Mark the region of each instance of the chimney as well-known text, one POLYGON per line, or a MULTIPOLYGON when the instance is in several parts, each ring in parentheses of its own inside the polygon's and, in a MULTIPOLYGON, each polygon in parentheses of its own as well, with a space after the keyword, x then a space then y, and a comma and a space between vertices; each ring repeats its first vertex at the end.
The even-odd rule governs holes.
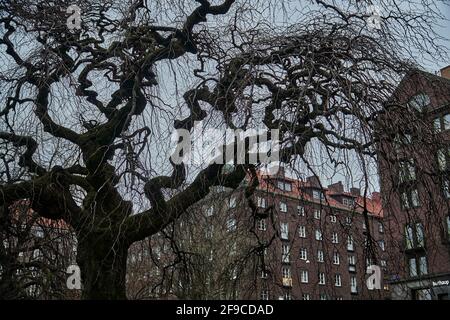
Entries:
POLYGON ((320 181, 318 177, 314 176, 309 176, 311 177, 307 177, 306 179, 310 186, 318 188, 320 188, 320 181))
POLYGON ((283 178, 287 177, 285 175, 285 168, 283 166, 279 166, 278 176, 283 178))
POLYGON ((354 196, 360 196, 361 191, 360 190, 359 188, 350 188, 350 193, 354 196))
POLYGON ((336 193, 343 193, 344 191, 344 187, 341 181, 338 182, 333 184, 332 184, 328 186, 328 189, 336 193))
POLYGON ((440 70, 441 76, 442 77, 443 77, 450 80, 450 65, 446 67, 445 67, 440 70))

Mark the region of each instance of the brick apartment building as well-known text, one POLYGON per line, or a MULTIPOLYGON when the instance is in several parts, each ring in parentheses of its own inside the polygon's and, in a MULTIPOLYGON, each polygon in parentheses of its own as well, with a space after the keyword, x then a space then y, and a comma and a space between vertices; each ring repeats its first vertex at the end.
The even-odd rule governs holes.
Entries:
POLYGON ((450 229, 449 212, 450 184, 450 66, 441 71, 441 76, 418 71, 407 74, 398 87, 384 115, 380 117, 382 130, 379 134, 378 156, 385 225, 388 247, 389 274, 393 299, 411 299, 424 300, 449 298, 450 264, 450 229))
POLYGON ((273 208, 273 216, 257 221, 258 231, 263 239, 269 240, 275 232, 278 235, 263 256, 267 262, 267 269, 262 271, 254 294, 244 298, 321 300, 336 299, 383 299, 387 294, 388 286, 382 285, 381 290, 368 291, 366 284, 366 270, 368 265, 377 264, 386 267, 383 215, 379 193, 374 193, 371 198, 362 198, 359 189, 353 188, 348 192, 344 191, 343 184, 339 182, 324 188, 316 177, 309 177, 304 181, 288 178, 282 169, 277 176, 260 176, 260 185, 256 193, 256 202, 259 207, 273 208), (367 221, 363 213, 365 207, 367 214, 367 221))
MULTIPOLYGON (((317 178, 311 177, 305 181, 289 178, 281 171, 275 176, 259 175, 259 186, 252 197, 254 204, 258 207, 256 215, 250 209, 244 195, 244 186, 234 191, 216 191, 192 210, 191 215, 181 219, 178 231, 173 231, 178 242, 174 245, 159 238, 150 240, 145 250, 140 243, 131 249, 129 270, 142 270, 143 255, 148 252, 150 247, 159 254, 151 256, 155 265, 145 265, 146 270, 159 269, 150 281, 150 275, 146 275, 149 289, 160 285, 165 298, 234 299, 302 299, 306 300, 335 299, 383 299, 389 295, 389 288, 384 282, 380 290, 368 290, 366 284, 366 270, 368 265, 376 264, 386 268, 383 216, 380 195, 375 192, 370 199, 362 197, 359 189, 353 188, 347 193, 340 182, 323 188, 317 178), (171 253, 174 247, 184 253, 193 253, 199 263, 189 272, 183 271, 184 277, 166 266, 178 267, 171 253), (167 285, 160 276, 164 274, 176 274, 167 285), (367 221, 363 213, 366 208, 367 221), (188 227, 189 221, 195 221, 188 227)), ((128 291, 143 292, 142 278, 128 277, 128 287, 138 282, 142 287, 128 291)), ((152 297, 161 297, 161 291, 152 297)))

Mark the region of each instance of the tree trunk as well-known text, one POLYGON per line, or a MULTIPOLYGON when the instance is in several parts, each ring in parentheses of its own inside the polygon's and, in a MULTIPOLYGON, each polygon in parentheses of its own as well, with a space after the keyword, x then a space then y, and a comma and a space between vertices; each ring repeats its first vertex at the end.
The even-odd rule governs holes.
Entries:
POLYGON ((126 288, 125 284, 126 268, 128 245, 118 244, 118 240, 114 241, 105 241, 100 237, 92 240, 87 239, 79 241, 78 247, 77 260, 81 272, 82 288, 82 298, 89 300, 109 300, 118 299, 122 300, 126 299, 126 288))

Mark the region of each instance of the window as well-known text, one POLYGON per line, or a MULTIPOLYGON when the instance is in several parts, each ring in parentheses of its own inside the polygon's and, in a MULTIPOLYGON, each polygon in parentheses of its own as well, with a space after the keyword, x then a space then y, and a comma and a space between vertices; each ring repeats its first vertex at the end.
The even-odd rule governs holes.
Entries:
POLYGON ((416 180, 416 175, 414 162, 413 158, 408 160, 400 162, 399 169, 399 179, 401 183, 403 183, 416 180))
POLYGON ((285 263, 289 263, 290 261, 290 246, 286 244, 283 244, 282 247, 282 262, 285 263))
POLYGON ((257 197, 257 206, 261 208, 266 208, 266 199, 262 197, 257 197))
POLYGON ((288 240, 288 234, 289 232, 288 227, 288 223, 281 223, 281 239, 286 240, 288 240))
POLYGON ((280 211, 283 212, 287 212, 287 204, 285 202, 281 202, 280 200, 280 211))
POLYGON ((301 283, 308 283, 309 279, 308 281, 308 271, 306 270, 302 270, 301 273, 301 277, 300 279, 301 283))
POLYGON ((438 149, 437 157, 438 163, 438 167, 440 171, 445 171, 450 169, 450 145, 449 147, 443 148, 439 150, 438 149))
POLYGON ((40 249, 36 249, 34 250, 32 255, 33 259, 39 259, 41 256, 41 251, 40 249))
POLYGON ((408 103, 408 106, 420 112, 424 111, 426 107, 430 104, 430 98, 427 94, 423 93, 419 93, 411 98, 408 103))
POLYGON ((363 221, 362 226, 363 230, 366 230, 367 228, 365 221, 364 223, 363 221))
POLYGON ((387 261, 385 260, 380 260, 380 262, 381 266, 385 268, 386 266, 387 268, 387 261))
POLYGON ((384 251, 385 251, 385 244, 384 240, 380 240, 379 242, 378 240, 378 244, 381 250, 384 251))
POLYGON ((435 118, 434 122, 434 126, 435 132, 439 132, 443 131, 448 130, 450 129, 450 113, 439 117, 435 118))
POLYGON ((342 203, 347 206, 350 207, 354 206, 354 202, 355 203, 353 198, 346 198, 345 196, 342 200, 342 203))
POLYGON ((282 267, 282 277, 286 279, 290 279, 291 277, 291 272, 289 267, 282 267))
POLYGON ((300 251, 300 259, 303 260, 307 260, 307 249, 305 248, 301 248, 300 251))
POLYGON ((403 209, 408 209, 415 208, 420 206, 420 203, 417 189, 411 189, 401 193, 401 204, 403 209))
POLYGON ((355 276, 351 276, 350 279, 350 283, 351 293, 357 293, 357 280, 355 276))
POLYGON ((268 277, 268 272, 263 270, 262 272, 261 270, 261 279, 267 279, 268 277))
POLYGON ((445 179, 444 177, 443 184, 443 191, 445 198, 450 199, 450 180, 447 176, 445 179))
POLYGON ((319 299, 322 300, 327 300, 327 295, 323 293, 322 292, 319 296, 319 299))
POLYGON ((326 273, 320 272, 318 276, 319 280, 319 285, 325 285, 325 274, 326 273))
POLYGON ((430 289, 421 289, 419 290, 415 290, 414 295, 414 299, 417 300, 432 300, 432 293, 430 289))
POLYGON ((337 287, 341 287, 341 275, 339 274, 335 274, 335 286, 337 287))
POLYGON ((310 295, 308 293, 304 293, 303 295, 302 293, 302 300, 310 300, 310 295))
POLYGON ((333 264, 338 265, 340 264, 340 257, 338 252, 334 252, 333 257, 333 264))
POLYGON ((267 226, 266 219, 262 219, 258 221, 258 229, 262 231, 266 231, 267 230, 267 226))
POLYGON ((424 247, 424 240, 423 225, 420 223, 416 223, 414 224, 406 225, 405 228, 405 237, 406 247, 407 249, 422 248, 424 247))
POLYGON ((356 259, 354 255, 349 255, 348 257, 348 261, 349 265, 354 265, 352 266, 356 265, 356 259))
POLYGON ((314 218, 320 220, 321 216, 321 210, 319 209, 315 209, 314 212, 314 218))
POLYGON ((44 231, 42 227, 38 225, 34 229, 34 236, 35 236, 39 238, 43 238, 44 236, 44 231))
POLYGON ((306 226, 299 226, 299 237, 302 238, 306 238, 306 226))
POLYGON ((317 261, 320 262, 324 262, 324 254, 322 250, 318 250, 317 253, 317 261))
POLYGON ((447 235, 449 238, 450 240, 450 216, 448 216, 446 217, 447 231, 447 235))
POLYGON ((378 225, 378 229, 379 233, 384 233, 384 227, 383 223, 379 222, 378 225))
POLYGON ((409 274, 411 277, 415 277, 421 275, 427 275, 428 273, 428 269, 426 256, 422 255, 424 256, 417 256, 409 257, 408 261, 409 269, 409 274))
POLYGON ((347 238, 347 250, 350 251, 354 251, 354 241, 352 236, 350 234, 347 238))
POLYGON ((337 244, 338 242, 338 235, 337 233, 333 233, 332 236, 332 242, 333 244, 337 244))
POLYGON ((292 188, 291 183, 285 182, 285 191, 290 192, 292 191, 292 188))
POLYGON ((286 292, 284 295, 283 300, 291 300, 292 298, 290 292, 286 292))
POLYGON ((318 190, 313 190, 313 198, 319 200, 324 200, 324 195, 322 191, 318 190))
POLYGON ((346 220, 346 224, 349 225, 353 224, 352 223, 352 217, 348 216, 347 216, 345 220, 346 220))
POLYGON ((236 206, 236 196, 235 198, 234 196, 230 198, 229 201, 229 208, 235 208, 236 206))
POLYGON ((261 293, 260 297, 262 301, 263 300, 269 300, 269 295, 268 290, 262 290, 261 293))
POLYGON ((213 215, 214 211, 214 207, 212 206, 210 206, 206 211, 206 216, 209 217, 213 215))
POLYGON ((330 222, 335 223, 337 222, 337 217, 335 215, 331 215, 330 218, 330 222))
POLYGON ((419 256, 418 263, 419 267, 419 271, 421 275, 425 275, 428 274, 428 269, 426 256, 421 256, 420 258, 419 256))
POLYGON ((297 206, 297 214, 300 216, 305 216, 305 210, 303 206, 297 206))
POLYGON ((318 241, 322 241, 322 232, 320 230, 316 230, 315 235, 316 240, 318 241))
POLYGON ((235 231, 236 229, 236 225, 237 223, 235 218, 230 217, 227 221, 227 228, 228 232, 235 231))
POLYGON ((291 192, 292 190, 292 186, 290 182, 284 181, 278 181, 277 184, 278 189, 282 190, 283 191, 291 192))

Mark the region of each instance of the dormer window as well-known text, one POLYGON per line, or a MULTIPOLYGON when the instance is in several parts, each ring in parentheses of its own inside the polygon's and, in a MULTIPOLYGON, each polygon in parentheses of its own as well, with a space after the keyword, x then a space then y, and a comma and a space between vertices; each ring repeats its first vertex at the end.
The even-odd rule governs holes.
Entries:
POLYGON ((354 205, 354 199, 352 198, 348 198, 344 197, 342 200, 342 203, 347 206, 349 207, 353 207, 354 205))
POLYGON ((290 182, 279 180, 277 183, 278 190, 279 189, 283 191, 290 192, 292 191, 292 187, 290 182))
POLYGON ((420 112, 423 112, 428 105, 429 105, 431 101, 428 95, 423 93, 419 93, 411 98, 408 103, 408 106, 420 112))
POLYGON ((318 190, 313 190, 313 198, 319 200, 324 200, 324 195, 322 191, 318 190))

